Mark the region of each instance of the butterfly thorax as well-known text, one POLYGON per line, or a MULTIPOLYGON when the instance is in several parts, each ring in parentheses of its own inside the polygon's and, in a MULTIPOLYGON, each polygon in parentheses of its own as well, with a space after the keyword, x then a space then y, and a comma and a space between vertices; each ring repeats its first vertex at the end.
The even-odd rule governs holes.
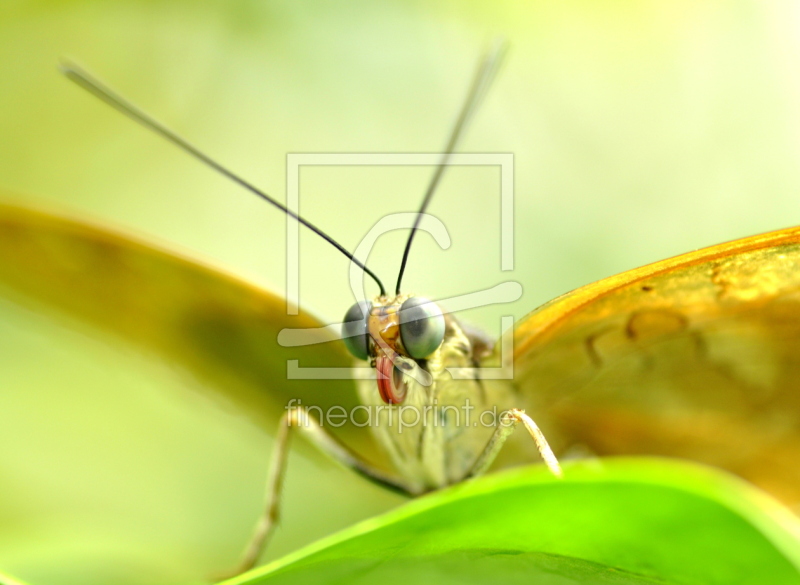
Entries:
MULTIPOLYGON (((359 381, 360 401, 370 409, 370 429, 398 472, 410 483, 414 491, 423 492, 457 482, 465 478, 492 435, 494 425, 484 424, 479 419, 484 412, 495 407, 501 413, 503 405, 491 404, 486 387, 477 374, 478 353, 490 350, 485 339, 465 330, 451 314, 443 314, 444 336, 439 347, 423 360, 408 356, 397 330, 397 313, 410 294, 390 299, 379 297, 372 302, 368 326, 371 347, 368 362, 375 373, 374 378, 359 381), (454 379, 451 371, 456 368, 468 368, 476 373, 464 379, 454 379), (386 400, 387 394, 402 398, 395 403, 386 400)), ((484 415, 484 423, 492 416, 484 415)))

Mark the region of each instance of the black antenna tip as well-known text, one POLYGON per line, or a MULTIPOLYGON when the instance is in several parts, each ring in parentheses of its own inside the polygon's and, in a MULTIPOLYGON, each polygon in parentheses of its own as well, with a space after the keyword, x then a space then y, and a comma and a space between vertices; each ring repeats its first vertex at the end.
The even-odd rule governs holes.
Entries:
POLYGON ((61 58, 57 65, 57 71, 63 75, 70 77, 74 75, 79 68, 69 59, 65 58, 61 58))

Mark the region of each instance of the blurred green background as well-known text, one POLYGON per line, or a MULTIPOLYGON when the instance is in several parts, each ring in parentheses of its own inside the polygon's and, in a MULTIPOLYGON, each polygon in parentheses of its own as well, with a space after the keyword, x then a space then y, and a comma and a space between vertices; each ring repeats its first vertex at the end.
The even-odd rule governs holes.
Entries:
MULTIPOLYGON (((481 53, 495 36, 504 35, 512 45, 505 66, 463 141, 462 151, 515 154, 516 270, 510 274, 499 270, 499 183, 496 169, 451 168, 429 210, 448 226, 453 247, 443 252, 425 234, 416 240, 405 282, 405 289, 439 299, 514 279, 526 290, 518 303, 472 310, 462 316, 497 335, 500 314, 522 315, 560 293, 612 274, 700 247, 800 223, 800 6, 790 2, 631 1, 310 3, 249 1, 4 1, 0 7, 0 188, 15 197, 109 224, 208 258, 278 292, 285 287, 285 220, 279 213, 70 84, 55 71, 60 58, 69 56, 218 159, 279 198, 284 198, 287 152, 435 152, 441 149, 481 53)), ((196 380, 158 360, 70 320, 0 299, 0 569, 35 583, 175 583, 195 580, 234 561, 259 508, 271 438, 197 397, 196 380)), ((417 207, 431 168, 305 168, 301 182, 301 213, 352 249, 380 216, 417 207)), ((283 523, 266 558, 275 557, 403 501, 301 453, 290 459, 283 523)), ((301 296, 304 309, 326 320, 338 320, 352 302, 345 258, 307 232, 301 234, 301 296)), ((369 263, 392 288, 406 234, 394 233, 381 239, 369 263)))

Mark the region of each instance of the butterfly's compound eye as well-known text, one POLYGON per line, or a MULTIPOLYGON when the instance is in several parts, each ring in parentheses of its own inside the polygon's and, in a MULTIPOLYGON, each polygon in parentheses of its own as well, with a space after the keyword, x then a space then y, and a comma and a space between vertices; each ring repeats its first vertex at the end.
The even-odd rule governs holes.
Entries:
POLYGON ((424 359, 431 355, 442 343, 445 331, 445 322, 443 314, 439 307, 428 299, 421 297, 410 297, 401 306, 399 316, 401 340, 405 349, 409 356, 415 359, 424 359))
POLYGON ((354 304, 347 312, 345 316, 342 331, 345 344, 350 353, 357 358, 363 360, 367 360, 369 353, 369 344, 367 326, 367 320, 372 306, 370 302, 365 300, 354 304))

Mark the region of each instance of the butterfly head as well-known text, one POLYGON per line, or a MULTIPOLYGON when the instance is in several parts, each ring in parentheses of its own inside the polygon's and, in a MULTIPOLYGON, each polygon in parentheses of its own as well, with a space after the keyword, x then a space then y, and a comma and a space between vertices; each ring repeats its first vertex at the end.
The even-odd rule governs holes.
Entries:
POLYGON ((405 398, 408 388, 408 377, 417 368, 425 368, 426 362, 442 347, 446 328, 444 314, 435 303, 425 298, 411 295, 399 295, 393 298, 382 296, 371 301, 362 301, 352 306, 346 314, 343 326, 344 341, 351 354, 358 359, 368 361, 376 371, 378 391, 383 401, 388 404, 401 404, 405 398))

